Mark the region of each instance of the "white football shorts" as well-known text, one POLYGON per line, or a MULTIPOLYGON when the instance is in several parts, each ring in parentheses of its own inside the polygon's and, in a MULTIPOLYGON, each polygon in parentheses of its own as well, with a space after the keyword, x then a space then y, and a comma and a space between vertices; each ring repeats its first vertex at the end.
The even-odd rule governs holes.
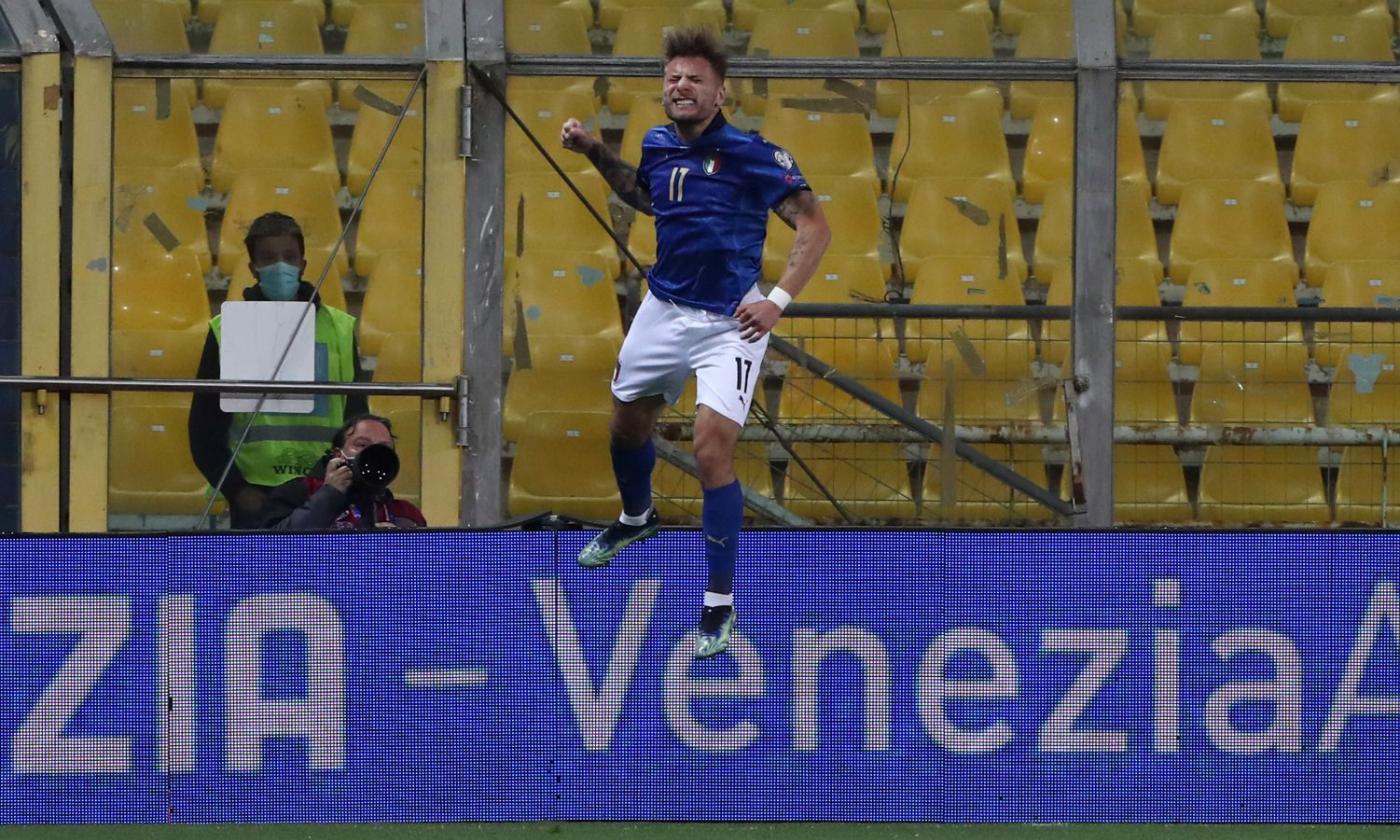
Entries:
MULTIPOLYGON (((697 380, 697 405, 705 405, 740 425, 744 426, 761 373, 761 365, 769 340, 767 335, 752 343, 742 340, 737 318, 663 301, 649 294, 643 300, 622 345, 612 385, 612 394, 625 403, 649 396, 662 395, 670 405, 680 400, 687 378, 694 373, 697 380)), ((756 286, 743 298, 744 303, 763 298, 756 286)))

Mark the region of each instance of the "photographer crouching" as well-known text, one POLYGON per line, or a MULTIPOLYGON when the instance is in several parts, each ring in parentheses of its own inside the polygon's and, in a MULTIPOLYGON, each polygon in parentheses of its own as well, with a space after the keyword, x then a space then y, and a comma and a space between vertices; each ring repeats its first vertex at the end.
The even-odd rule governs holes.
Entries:
POLYGON ((399 466, 390 420, 376 415, 362 414, 348 420, 333 436, 330 449, 316 464, 309 475, 286 482, 273 490, 261 513, 261 526, 267 529, 290 530, 404 528, 426 527, 426 521, 418 508, 409 502, 394 498, 388 487, 398 473, 399 466))

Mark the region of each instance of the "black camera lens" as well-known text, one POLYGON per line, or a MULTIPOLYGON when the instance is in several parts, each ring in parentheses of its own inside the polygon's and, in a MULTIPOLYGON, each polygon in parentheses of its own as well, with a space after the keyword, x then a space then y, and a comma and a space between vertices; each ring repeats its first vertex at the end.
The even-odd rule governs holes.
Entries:
POLYGON ((354 483, 377 490, 386 488, 398 474, 400 465, 395 449, 385 444, 373 444, 362 449, 350 462, 354 483))

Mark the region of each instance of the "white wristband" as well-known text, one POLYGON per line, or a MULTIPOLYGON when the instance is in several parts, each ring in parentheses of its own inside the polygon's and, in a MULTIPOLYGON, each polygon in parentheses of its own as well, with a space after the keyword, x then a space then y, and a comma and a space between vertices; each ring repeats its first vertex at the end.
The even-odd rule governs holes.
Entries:
POLYGON ((781 311, 786 309, 787 305, 791 303, 793 299, 792 295, 776 285, 768 294, 767 299, 777 305, 781 311))

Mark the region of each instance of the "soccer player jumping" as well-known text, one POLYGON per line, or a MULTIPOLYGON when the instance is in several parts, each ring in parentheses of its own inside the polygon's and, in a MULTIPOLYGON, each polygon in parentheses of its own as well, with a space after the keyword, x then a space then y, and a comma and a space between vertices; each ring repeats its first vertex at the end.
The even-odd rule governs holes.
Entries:
POLYGON ((770 331, 813 274, 829 242, 830 230, 814 195, 789 153, 762 138, 730 126, 723 116, 727 60, 718 38, 707 28, 675 28, 664 34, 663 106, 672 124, 652 128, 643 139, 640 166, 624 162, 574 118, 563 123, 561 138, 564 148, 586 155, 625 203, 655 218, 658 258, 648 274, 648 290, 623 344, 612 384, 611 457, 623 504, 623 514, 581 551, 577 562, 590 569, 605 566, 623 547, 656 534, 660 524, 651 499, 651 475, 655 462, 652 430, 664 404, 677 402, 689 375, 697 376, 697 411, 694 427, 694 450, 703 491, 703 526, 709 571, 695 656, 704 659, 727 650, 735 619, 732 582, 744 504, 734 465, 735 450, 755 392, 770 331), (777 286, 766 297, 757 289, 769 209, 796 231, 794 244, 777 286))

